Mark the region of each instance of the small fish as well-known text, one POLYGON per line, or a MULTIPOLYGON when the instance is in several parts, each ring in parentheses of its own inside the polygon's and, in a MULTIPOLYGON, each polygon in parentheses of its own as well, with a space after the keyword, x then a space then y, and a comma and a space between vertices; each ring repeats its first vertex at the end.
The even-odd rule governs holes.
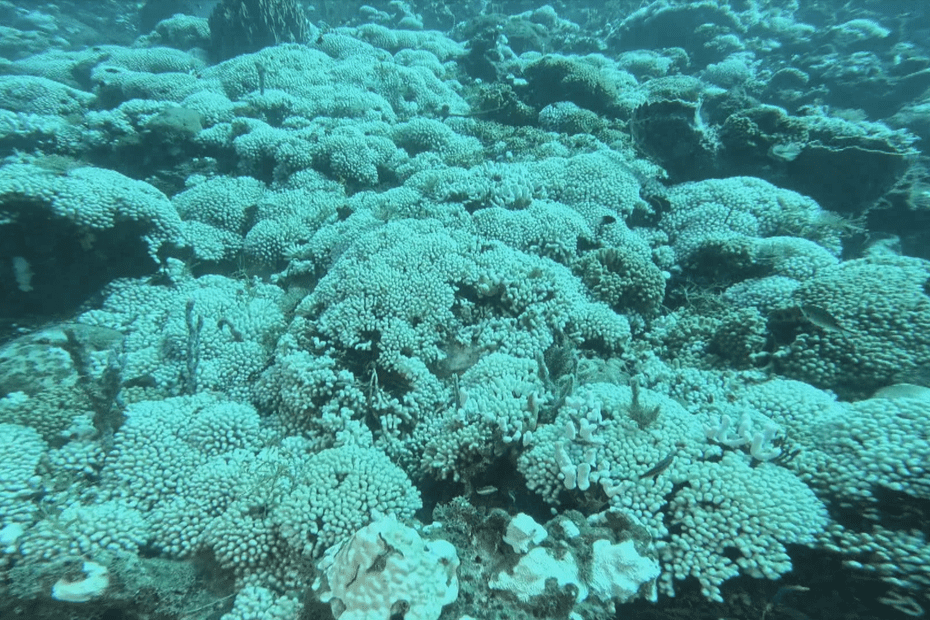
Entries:
POLYGON ((811 620, 808 616, 797 610, 787 606, 782 603, 782 599, 788 594, 809 592, 810 588, 798 585, 787 585, 780 588, 770 602, 765 606, 762 616, 762 620, 765 620, 766 615, 771 611, 776 609, 783 615, 792 620, 811 620))
POLYGON ((479 488, 475 490, 476 495, 485 496, 490 495, 495 493, 498 491, 497 487, 491 485, 487 485, 479 488))
POLYGON ((660 461, 653 467, 638 477, 639 479, 654 478, 666 470, 671 465, 676 455, 673 453, 660 461))
POLYGON ((773 607, 779 604, 784 596, 791 593, 802 593, 809 592, 810 588, 804 586, 791 584, 783 586, 778 590, 770 602, 768 607, 773 607))
POLYGON ((930 364, 924 364, 911 368, 898 373, 894 376, 894 380, 898 383, 908 383, 925 387, 930 387, 930 364))
POLYGON ((839 322, 833 315, 823 308, 814 304, 802 304, 799 308, 804 318, 809 322, 825 331, 847 335, 852 334, 852 331, 842 326, 839 322))
POLYGON ((921 399, 930 401, 930 387, 908 383, 897 383, 892 385, 880 388, 872 396, 872 398, 895 399, 909 398, 914 399, 921 399))

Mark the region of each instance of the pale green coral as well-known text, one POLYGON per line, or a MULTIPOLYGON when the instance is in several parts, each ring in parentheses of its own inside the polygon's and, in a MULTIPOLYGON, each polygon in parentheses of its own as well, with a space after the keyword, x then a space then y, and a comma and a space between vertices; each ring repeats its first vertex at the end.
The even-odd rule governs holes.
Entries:
POLYGON ((793 472, 769 462, 751 468, 749 455, 738 451, 721 451, 718 445, 707 441, 704 426, 713 423, 712 416, 694 416, 666 397, 642 390, 634 402, 632 390, 606 384, 590 384, 566 400, 553 424, 542 426, 527 439, 531 448, 517 459, 530 487, 552 504, 596 506, 608 503, 629 513, 653 534, 663 560, 662 590, 674 596, 674 581, 690 576, 698 577, 705 597, 721 601, 720 584, 740 573, 774 579, 792 568, 785 544, 813 545, 828 523, 826 507, 793 472), (645 411, 655 420, 644 427, 638 421, 645 411), (656 473, 653 468, 667 458, 671 461, 656 473), (739 552, 736 559, 731 559, 731 550, 739 552))
POLYGON ((865 395, 884 385, 907 380, 908 374, 919 373, 930 361, 930 299, 926 291, 926 282, 930 274, 930 263, 919 259, 904 257, 877 257, 847 261, 805 280, 794 292, 792 300, 803 311, 825 314, 826 318, 801 319, 790 342, 781 342, 774 354, 777 369, 786 375, 846 394, 865 395))

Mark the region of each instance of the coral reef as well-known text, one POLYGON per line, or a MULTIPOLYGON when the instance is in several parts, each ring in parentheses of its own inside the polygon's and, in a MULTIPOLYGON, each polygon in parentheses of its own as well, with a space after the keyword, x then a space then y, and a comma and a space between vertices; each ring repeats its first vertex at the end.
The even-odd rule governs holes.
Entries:
POLYGON ((668 616, 756 620, 868 618, 899 620, 928 606, 930 287, 926 96, 930 51, 925 31, 878 3, 561 2, 534 8, 523 2, 222 0, 139 7, 63 0, 52 5, 0 3, 0 569, 0 617, 255 620, 565 620, 668 616), (131 45, 117 24, 146 24, 131 45))

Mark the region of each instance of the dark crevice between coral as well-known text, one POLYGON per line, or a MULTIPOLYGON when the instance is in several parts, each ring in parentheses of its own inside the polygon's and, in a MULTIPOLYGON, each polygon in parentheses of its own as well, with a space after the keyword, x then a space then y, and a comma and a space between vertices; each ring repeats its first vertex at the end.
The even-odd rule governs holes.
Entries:
POLYGON ((151 232, 150 226, 142 222, 118 221, 109 229, 88 231, 65 219, 54 217, 45 202, 24 200, 8 201, 2 205, 4 213, 14 214, 15 224, 0 227, 0 264, 11 266, 16 256, 26 260, 31 272, 30 282, 18 284, 12 273, 0 277, 0 318, 38 317, 48 321, 60 316, 69 316, 94 297, 107 284, 115 279, 140 277, 157 272, 158 264, 150 257, 145 236, 151 232))

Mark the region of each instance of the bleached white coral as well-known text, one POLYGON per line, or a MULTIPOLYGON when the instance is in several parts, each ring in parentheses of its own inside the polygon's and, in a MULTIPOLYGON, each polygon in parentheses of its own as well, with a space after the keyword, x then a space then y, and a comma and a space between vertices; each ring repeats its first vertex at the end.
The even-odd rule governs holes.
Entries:
POLYGON ((334 616, 339 620, 368 620, 374 618, 387 618, 397 613, 408 620, 437 620, 444 606, 456 600, 459 591, 457 573, 459 560, 454 546, 443 540, 424 541, 416 531, 399 523, 392 515, 377 520, 356 532, 345 541, 330 548, 318 565, 322 574, 313 585, 322 601, 330 604, 334 616))

